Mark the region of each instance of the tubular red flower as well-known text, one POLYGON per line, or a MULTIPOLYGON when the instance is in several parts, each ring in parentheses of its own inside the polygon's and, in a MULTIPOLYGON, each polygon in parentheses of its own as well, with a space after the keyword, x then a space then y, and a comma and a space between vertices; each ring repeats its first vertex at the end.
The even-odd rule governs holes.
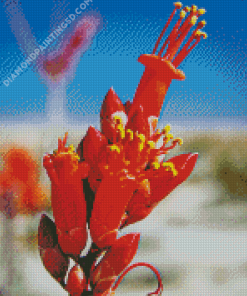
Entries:
POLYGON ((51 180, 52 186, 52 207, 56 225, 59 243, 65 253, 69 254, 78 255, 84 247, 87 239, 86 222, 86 206, 85 197, 83 191, 83 186, 82 179, 88 177, 88 164, 84 162, 79 162, 79 156, 74 151, 72 146, 66 149, 65 145, 67 140, 67 133, 63 141, 59 139, 58 144, 58 150, 52 155, 46 155, 44 158, 44 165, 51 180))
POLYGON ((120 225, 122 217, 124 216, 126 207, 136 187, 135 179, 131 179, 128 175, 123 174, 120 178, 115 176, 110 176, 103 179, 97 192, 95 196, 92 213, 90 221, 90 233, 94 243, 100 248, 109 247, 113 245, 116 239, 120 225))
POLYGON ((182 71, 177 69, 177 68, 182 61, 199 42, 202 36, 205 38, 207 37, 206 33, 199 31, 207 23, 204 21, 199 22, 196 28, 193 32, 191 36, 178 54, 177 53, 179 49, 190 30, 196 23, 199 16, 205 13, 205 9, 198 9, 194 4, 191 8, 187 7, 181 10, 179 19, 174 26, 170 34, 165 41, 157 56, 155 54, 164 35, 176 11, 183 6, 180 2, 174 3, 175 8, 167 22, 158 39, 151 55, 144 54, 139 57, 138 61, 146 66, 146 68, 136 91, 133 101, 133 103, 128 114, 131 117, 134 113, 136 108, 141 105, 144 109, 144 116, 151 119, 153 118, 158 118, 162 107, 165 96, 172 80, 172 79, 185 80, 185 75, 182 71), (185 18, 186 14, 189 10, 190 12, 187 18, 185 18), (163 52, 166 48, 166 53, 162 56, 163 52))

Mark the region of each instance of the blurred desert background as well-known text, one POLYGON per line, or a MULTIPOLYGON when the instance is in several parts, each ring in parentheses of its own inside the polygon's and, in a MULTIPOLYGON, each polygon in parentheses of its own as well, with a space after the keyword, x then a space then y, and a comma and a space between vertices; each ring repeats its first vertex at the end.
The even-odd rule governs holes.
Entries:
MULTIPOLYGON (((247 137, 244 125, 238 129, 225 127, 220 129, 207 128, 207 129, 186 128, 172 124, 172 132, 175 137, 181 137, 184 143, 181 147, 177 147, 167 158, 181 153, 198 152, 199 158, 195 168, 189 179, 172 192, 151 214, 148 218, 124 229, 121 234, 132 232, 141 232, 141 239, 138 252, 133 262, 144 261, 154 265, 158 268, 162 275, 164 287, 163 295, 247 295, 247 289, 247 137)), ((21 148, 27 150, 38 165, 40 184, 48 199, 39 212, 31 214, 19 213, 12 219, 6 219, 6 215, 0 214, 1 253, 0 266, 0 279, 1 295, 26 295, 30 296, 67 295, 65 291, 53 280, 43 266, 38 253, 37 236, 37 231, 41 213, 45 211, 52 218, 52 214, 49 202, 50 198, 50 183, 42 164, 42 157, 47 152, 51 153, 57 146, 57 138, 63 136, 65 132, 69 132, 69 143, 76 147, 86 131, 89 124, 65 125, 56 125, 48 122, 43 124, 1 124, 0 135, 0 145, 1 156, 13 147, 21 148), (9 263, 13 271, 11 281, 8 276, 9 263), (12 247, 7 247, 10 242, 12 247)), ((156 289, 157 281, 152 272, 142 266, 128 273, 115 295, 146 295, 156 289)), ((5 169, 1 158, 1 170, 5 169)))

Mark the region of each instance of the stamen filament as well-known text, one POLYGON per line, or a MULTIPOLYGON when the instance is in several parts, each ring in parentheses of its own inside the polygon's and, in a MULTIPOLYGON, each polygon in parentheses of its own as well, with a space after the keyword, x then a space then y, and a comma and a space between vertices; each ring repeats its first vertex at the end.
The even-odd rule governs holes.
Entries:
POLYGON ((166 31, 174 16, 176 12, 176 11, 182 7, 182 3, 180 2, 176 2, 175 4, 174 2, 175 7, 166 24, 157 40, 154 48, 152 54, 155 54, 156 51, 162 38, 166 31))
POLYGON ((126 269, 124 271, 121 275, 117 280, 115 283, 114 288, 113 286, 112 291, 115 291, 126 274, 130 271, 136 267, 141 266, 146 267, 151 269, 156 276, 158 281, 158 288, 152 293, 147 294, 150 295, 161 295, 161 294, 163 290, 163 286, 161 277, 158 271, 155 267, 150 264, 144 262, 140 262, 131 265, 126 269))
MULTIPOLYGON (((170 43, 169 45, 170 47, 170 44, 173 44, 178 34, 178 30, 180 25, 182 21, 185 16, 185 11, 183 9, 180 14, 180 17, 177 22, 174 26, 172 31, 161 48, 158 54, 158 56, 162 56, 161 55, 163 52, 168 42, 170 43), (182 13, 183 11, 184 13, 182 13)), ((169 50, 169 47, 168 48, 169 50)))

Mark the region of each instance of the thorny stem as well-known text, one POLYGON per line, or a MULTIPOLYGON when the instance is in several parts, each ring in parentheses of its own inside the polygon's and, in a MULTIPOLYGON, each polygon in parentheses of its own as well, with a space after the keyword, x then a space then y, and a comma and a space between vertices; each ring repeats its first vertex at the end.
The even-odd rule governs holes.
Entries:
POLYGON ((153 271, 157 278, 158 282, 158 288, 152 293, 147 294, 150 295, 161 295, 161 294, 163 290, 163 286, 161 277, 158 271, 155 267, 150 264, 144 262, 141 262, 130 265, 127 269, 124 270, 124 271, 118 279, 115 284, 113 288, 112 287, 112 291, 115 291, 124 277, 128 272, 136 267, 143 266, 149 268, 153 271))

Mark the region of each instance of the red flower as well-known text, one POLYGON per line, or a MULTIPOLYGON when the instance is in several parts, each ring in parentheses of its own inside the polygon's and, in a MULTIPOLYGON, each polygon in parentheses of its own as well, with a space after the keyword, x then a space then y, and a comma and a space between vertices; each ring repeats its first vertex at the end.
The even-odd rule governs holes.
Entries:
POLYGON ((0 211, 4 212, 8 217, 13 218, 17 213, 28 214, 32 214, 41 210, 47 206, 47 198, 41 187, 39 182, 38 165, 29 152, 20 148, 12 148, 3 154, 4 168, 2 172, 0 172, 0 194, 1 198, 0 203, 0 211))
MULTIPOLYGON (((199 30, 205 25, 205 21, 199 22, 191 36, 177 55, 178 50, 192 26, 196 23, 198 16, 204 13, 204 9, 198 9, 194 5, 190 8, 186 7, 181 11, 179 19, 157 55, 155 53, 163 36, 177 9, 181 8, 182 4, 176 1, 174 11, 158 39, 152 54, 140 56, 139 61, 147 66, 136 92, 132 103, 127 102, 124 106, 112 87, 109 91, 104 100, 100 114, 101 124, 101 132, 91 126, 79 145, 76 153, 71 146, 66 148, 67 133, 64 140, 58 140, 58 150, 52 154, 44 156, 44 164, 52 183, 52 204, 59 244, 63 252, 72 256, 78 264, 70 271, 67 289, 73 296, 85 290, 90 292, 90 285, 93 290, 93 295, 112 295, 118 284, 113 285, 117 277, 130 262, 138 248, 139 234, 130 234, 117 239, 118 231, 125 226, 143 219, 152 211, 155 206, 190 175, 197 160, 198 154, 184 154, 165 160, 166 154, 178 144, 183 144, 180 138, 173 139, 169 125, 160 130, 156 128, 163 101, 172 79, 185 79, 185 74, 176 68, 205 34, 199 30), (93 242, 88 255, 80 259, 79 255, 86 243, 87 235, 86 226, 87 222, 93 242), (99 255, 105 254, 104 258, 98 263, 99 255), (166 53, 162 56, 163 50, 167 47, 166 53), (185 14, 190 12, 186 20, 185 14), (88 279, 88 287, 85 286, 88 279)), ((133 267, 141 265, 152 268, 161 282, 159 275, 155 269, 146 263, 140 263, 129 267, 125 270, 120 278, 133 267)), ((158 295, 162 289, 161 283, 157 289, 152 295, 158 295)))
POLYGON ((90 222, 90 233, 94 241, 99 248, 111 246, 116 238, 119 228, 142 219, 146 217, 158 203, 189 176, 192 171, 197 159, 197 154, 187 154, 178 156, 171 159, 169 161, 163 162, 164 155, 178 144, 182 144, 180 139, 174 139, 171 146, 167 146, 168 142, 173 138, 169 131, 170 127, 166 126, 162 131, 154 130, 154 123, 150 122, 149 118, 145 118, 142 106, 132 112, 133 103, 129 112, 133 117, 129 117, 122 103, 112 88, 111 88, 106 96, 101 109, 101 121, 102 133, 91 126, 86 135, 79 146, 78 150, 82 160, 90 165, 88 180, 91 188, 95 194, 90 222), (158 149, 158 142, 163 139, 163 143, 158 149))
POLYGON ((64 140, 58 139, 58 149, 51 155, 44 156, 43 163, 51 180, 52 186, 52 207, 55 220, 58 238, 59 243, 64 253, 78 256, 85 245, 87 240, 86 221, 86 204, 83 189, 83 185, 82 180, 88 176, 88 168, 87 164, 78 162, 78 156, 74 151, 73 146, 66 148, 65 146, 68 134, 66 134, 64 140))

